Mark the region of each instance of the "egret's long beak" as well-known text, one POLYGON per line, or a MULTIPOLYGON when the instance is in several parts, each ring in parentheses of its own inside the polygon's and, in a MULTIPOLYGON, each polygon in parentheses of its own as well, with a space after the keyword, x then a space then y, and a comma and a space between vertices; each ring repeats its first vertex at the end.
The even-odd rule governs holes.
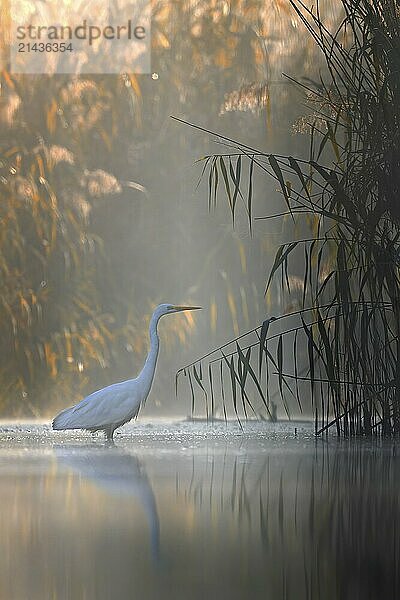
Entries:
POLYGON ((189 311, 202 309, 202 307, 196 306, 174 306, 174 310, 178 312, 179 311, 189 311))

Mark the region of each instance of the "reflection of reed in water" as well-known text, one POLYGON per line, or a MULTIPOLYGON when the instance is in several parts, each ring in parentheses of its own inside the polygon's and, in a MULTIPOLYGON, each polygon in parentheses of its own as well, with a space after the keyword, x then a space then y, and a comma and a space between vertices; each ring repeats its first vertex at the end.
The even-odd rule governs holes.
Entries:
POLYGON ((86 480, 94 484, 103 491, 111 495, 119 497, 132 497, 138 501, 146 515, 149 527, 152 557, 155 561, 159 562, 160 552, 160 529, 158 513, 154 494, 143 464, 133 455, 116 447, 95 446, 91 445, 82 447, 65 446, 55 448, 58 464, 70 468, 86 480))
POLYGON ((243 463, 238 456, 230 454, 225 450, 223 456, 211 454, 206 462, 200 457, 192 456, 192 465, 190 478, 187 486, 180 480, 179 473, 176 474, 176 493, 178 498, 184 495, 186 501, 193 504, 204 512, 208 509, 210 513, 224 513, 228 511, 235 512, 240 520, 246 517, 249 523, 254 515, 251 509, 251 501, 255 489, 259 487, 260 481, 263 476, 267 459, 263 462, 257 461, 256 467, 248 462, 243 463))
POLYGON ((251 456, 213 455, 206 460, 193 456, 191 478, 186 487, 177 475, 176 492, 178 497, 207 513, 210 523, 228 521, 234 515, 238 538, 245 539, 251 530, 259 530, 259 550, 265 571, 268 591, 275 598, 342 600, 394 599, 400 597, 400 572, 398 561, 400 554, 399 528, 400 524, 400 460, 396 455, 396 448, 382 447, 353 442, 347 446, 343 444, 317 445, 315 451, 280 453, 274 453, 262 460, 251 461, 251 456))
POLYGON ((326 452, 328 459, 324 469, 316 469, 313 491, 314 508, 310 513, 310 541, 315 544, 318 556, 329 557, 329 563, 336 573, 336 597, 342 599, 396 599, 400 597, 400 572, 398 563, 400 552, 399 528, 400 524, 400 462, 396 445, 360 444, 339 445, 332 457, 326 452))

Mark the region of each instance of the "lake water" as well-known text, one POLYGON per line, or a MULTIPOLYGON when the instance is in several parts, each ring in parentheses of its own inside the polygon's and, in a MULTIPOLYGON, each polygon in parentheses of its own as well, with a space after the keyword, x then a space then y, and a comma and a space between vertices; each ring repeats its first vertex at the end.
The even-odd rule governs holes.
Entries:
POLYGON ((291 424, 246 423, 242 432, 237 424, 167 423, 144 423, 140 421, 117 434, 114 447, 107 447, 100 436, 51 432, 48 424, 3 424, 0 430, 0 600, 207 599, 387 599, 400 597, 399 566, 400 446, 396 443, 356 441, 352 443, 331 438, 315 440, 311 424, 291 424))

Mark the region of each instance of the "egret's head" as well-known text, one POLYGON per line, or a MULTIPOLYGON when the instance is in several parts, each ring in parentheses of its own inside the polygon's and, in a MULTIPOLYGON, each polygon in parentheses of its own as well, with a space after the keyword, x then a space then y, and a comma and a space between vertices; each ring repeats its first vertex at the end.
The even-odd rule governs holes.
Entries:
POLYGON ((156 308, 155 313, 156 313, 160 316, 161 316, 178 312, 187 311, 198 310, 202 308, 203 307, 193 306, 188 306, 168 304, 161 304, 156 308))

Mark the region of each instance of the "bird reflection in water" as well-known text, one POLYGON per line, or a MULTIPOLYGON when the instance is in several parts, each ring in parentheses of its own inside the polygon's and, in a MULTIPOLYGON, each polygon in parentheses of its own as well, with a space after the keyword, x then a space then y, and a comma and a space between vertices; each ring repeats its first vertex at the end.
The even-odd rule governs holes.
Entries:
POLYGON ((54 449, 59 465, 71 470, 87 481, 94 484, 100 490, 118 499, 131 498, 137 500, 146 515, 150 536, 150 544, 153 563, 160 564, 160 525, 155 496, 143 465, 136 456, 116 446, 89 445, 87 446, 62 446, 54 449))

